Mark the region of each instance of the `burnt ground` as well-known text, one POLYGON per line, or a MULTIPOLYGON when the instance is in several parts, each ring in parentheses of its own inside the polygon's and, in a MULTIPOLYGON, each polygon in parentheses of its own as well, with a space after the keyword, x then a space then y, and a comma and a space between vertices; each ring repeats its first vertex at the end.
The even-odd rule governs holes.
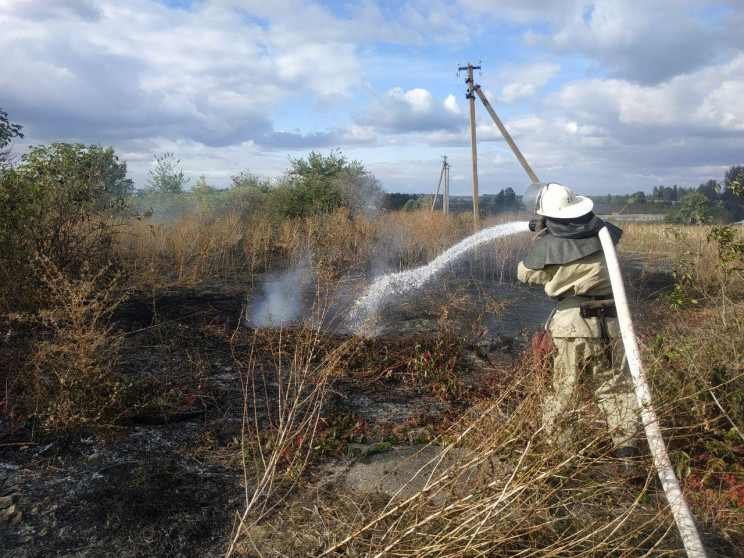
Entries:
MULTIPOLYGON (((243 508, 246 489, 237 449, 243 420, 242 376, 253 353, 271 370, 269 353, 260 351, 277 340, 270 331, 240 326, 247 293, 245 286, 191 287, 175 288, 155 293, 133 293, 118 309, 113 318, 124 339, 120 370, 140 391, 141 398, 118 419, 115 426, 104 431, 41 435, 29 420, 0 418, 0 546, 4 557, 71 556, 223 556, 236 514, 243 508)), ((381 432, 396 432, 396 444, 427 440, 433 425, 463 412, 470 398, 492 391, 496 377, 518 366, 530 332, 539 329, 552 304, 532 290, 510 286, 485 285, 495 299, 484 300, 483 285, 462 289, 462 285, 448 285, 446 277, 437 286, 386 311, 388 325, 377 340, 360 342, 350 360, 363 375, 340 377, 325 404, 324 419, 365 425, 363 430, 373 438, 381 432), (459 380, 468 387, 468 397, 446 399, 402 380, 405 370, 400 361, 415 354, 415 346, 445 329, 468 342, 460 343, 459 380), (441 299, 446 299, 450 313, 443 314, 441 299), (504 307, 497 300, 512 301, 504 307)), ((367 441, 352 429, 340 435, 335 457, 354 456, 353 446, 367 441)), ((326 346, 337 346, 350 338, 348 334, 326 335, 326 346)), ((292 328, 287 328, 286 342, 293 342, 292 328)), ((267 398, 275 396, 270 380, 267 398)))
MULTIPOLYGON (((3 556, 223 556, 236 513, 242 510, 245 494, 243 470, 236 449, 243 421, 243 396, 240 377, 251 357, 276 340, 270 330, 256 330, 240 325, 247 290, 243 286, 173 288, 156 293, 134 293, 118 308, 113 318, 124 339, 119 369, 138 388, 140 397, 111 427, 103 431, 40 435, 30 420, 0 418, 0 504, 7 503, 0 516, 0 546, 3 556)), ((365 433, 390 431, 405 424, 397 440, 424 441, 432 432, 425 427, 441 416, 460 413, 466 401, 447 401, 401 380, 395 358, 413 355, 414 347, 443 324, 434 314, 421 316, 421 299, 398 306, 398 326, 387 331, 387 339, 364 341, 351 357, 364 374, 358 379, 340 376, 326 402, 324 417, 329 421, 363 423, 365 433)), ((475 385, 479 375, 498 361, 504 370, 514 366, 524 340, 490 332, 481 338, 477 347, 463 348, 463 381, 475 385), (477 361, 488 365, 475 369, 477 361)), ((367 441, 352 432, 343 432, 335 451, 341 455, 353 455, 354 442, 367 441)), ((328 335, 323 344, 333 348, 351 338, 348 334, 328 335)), ((294 343, 294 328, 286 328, 287 343, 294 343)))

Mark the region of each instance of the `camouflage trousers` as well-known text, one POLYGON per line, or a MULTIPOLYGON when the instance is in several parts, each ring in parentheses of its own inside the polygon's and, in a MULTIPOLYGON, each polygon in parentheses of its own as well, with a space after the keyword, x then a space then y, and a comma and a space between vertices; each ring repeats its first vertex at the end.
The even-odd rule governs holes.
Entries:
MULTIPOLYGON (((640 429, 638 406, 629 373, 611 362, 606 353, 606 345, 601 339, 585 338, 555 338, 555 349, 550 392, 543 400, 543 429, 550 443, 566 445, 572 442, 578 425, 587 420, 594 420, 596 416, 587 405, 582 404, 582 395, 592 392, 594 407, 598 407, 616 447, 635 446, 640 429)), ((621 360, 614 358, 618 365, 621 360)))

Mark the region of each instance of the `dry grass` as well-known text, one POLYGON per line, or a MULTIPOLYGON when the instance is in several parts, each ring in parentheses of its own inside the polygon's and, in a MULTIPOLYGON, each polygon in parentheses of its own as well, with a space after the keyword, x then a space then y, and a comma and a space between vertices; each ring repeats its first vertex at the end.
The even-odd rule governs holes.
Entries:
POLYGON ((663 317, 656 316, 657 329, 652 333, 645 333, 647 370, 653 391, 657 394, 657 412, 661 419, 677 473, 688 492, 696 517, 706 525, 713 526, 740 548, 744 543, 744 396, 744 302, 711 293, 711 299, 701 299, 697 305, 665 311, 663 317))
MULTIPOLYGON (((624 234, 618 248, 623 259, 641 261, 649 271, 665 270, 674 273, 676 277, 695 289, 697 294, 712 293, 744 292, 744 283, 741 276, 728 274, 719 264, 719 257, 716 243, 709 240, 712 227, 633 223, 622 224, 624 234)), ((744 227, 738 227, 740 234, 744 227)))
MULTIPOLYGON (((236 519, 226 556, 250 553, 257 548, 256 532, 261 533, 261 525, 287 502, 313 456, 325 398, 335 375, 339 373, 339 363, 342 356, 348 353, 350 341, 328 350, 325 340, 327 335, 319 329, 302 327, 291 330, 265 333, 257 329, 253 331, 254 345, 247 362, 237 361, 241 372, 244 400, 244 420, 241 443, 241 453, 245 478, 246 503, 243 511, 236 519)), ((313 311, 312 322, 325 323, 329 302, 319 291, 313 311)))
MULTIPOLYGON (((242 525, 235 533, 231 553, 266 556, 578 556, 683 556, 682 545, 662 494, 656 491, 649 458, 639 458, 639 469, 648 473, 633 484, 620 476, 609 438, 589 401, 581 405, 582 427, 572 447, 554 447, 541 437, 541 402, 546 389, 543 379, 530 373, 530 357, 525 358, 521 366, 501 382, 497 393, 471 408, 433 442, 442 449, 435 461, 452 463, 432 476, 423 467, 413 495, 395 498, 357 493, 347 487, 292 487, 269 513, 254 514, 255 504, 250 497, 242 525)), ((729 275, 715 269, 716 253, 703 230, 627 226, 622 246, 624 253, 654 265, 675 263, 679 257, 695 257, 692 265, 700 267, 686 281, 708 295, 696 309, 657 314, 657 339, 648 338, 646 355, 659 415, 687 496, 698 519, 709 556, 734 556, 744 539, 744 518, 738 498, 744 498, 744 472, 741 468, 741 394, 744 390, 741 307, 733 302, 739 292, 729 275), (722 312, 720 290, 726 289, 728 309, 722 312)), ((382 245, 391 251, 400 267, 422 264, 466 234, 466 223, 421 212, 387 221, 382 245)), ((520 240, 497 244, 499 265, 494 277, 506 277, 526 244, 520 240)), ((283 441, 297 434, 290 428, 283 441)), ((303 400, 318 401, 319 393, 303 400)), ((277 454, 268 452, 267 463, 277 454)))
POLYGON ((242 222, 236 214, 229 214, 214 220, 205 220, 191 214, 168 225, 143 220, 131 222, 128 228, 120 233, 117 239, 117 248, 129 271, 131 283, 136 286, 159 284, 193 285, 209 281, 225 281, 239 273, 250 274, 266 265, 271 247, 271 228, 264 223, 251 221, 242 222))
MULTIPOLYGON (((444 217, 441 213, 423 210, 410 213, 395 212, 377 215, 373 218, 351 215, 343 208, 329 215, 312 217, 302 220, 286 220, 274 225, 265 217, 257 216, 241 221, 235 213, 209 220, 192 214, 168 224, 159 224, 146 220, 133 222, 117 235, 117 249, 131 275, 133 284, 143 287, 159 284, 192 285, 211 281, 222 282, 284 268, 290 268, 304 264, 323 273, 336 273, 374 269, 406 269, 427 263, 449 247, 472 233, 472 217, 464 213, 444 217)), ((520 235, 493 242, 493 249, 481 251, 476 270, 482 278, 511 279, 528 240, 520 235)), ((509 215, 498 219, 492 218, 481 224, 484 228, 525 217, 509 215)))
POLYGON ((5 401, 6 408, 30 412, 43 430, 72 431, 109 428, 126 408, 126 400, 131 388, 117 370, 121 340, 115 333, 115 328, 108 319, 121 301, 121 295, 116 287, 117 277, 110 279, 106 288, 101 288, 101 279, 108 272, 105 268, 95 272, 84 271, 82 279, 70 280, 49 260, 37 260, 38 268, 53 304, 35 314, 11 315, 9 319, 31 327, 30 338, 16 346, 16 351, 28 347, 29 354, 16 356, 15 374, 10 378, 5 401))
MULTIPOLYGON (((580 556, 679 556, 680 543, 663 502, 648 491, 649 478, 636 491, 619 476, 604 434, 598 429, 586 429, 581 434, 582 445, 571 448, 547 446, 541 436, 539 405, 545 388, 537 377, 521 368, 499 394, 471 409, 461 420, 443 432, 434 444, 443 444, 433 464, 451 463, 432 475, 422 466, 413 494, 390 499, 378 493, 356 495, 347 488, 345 498, 333 489, 319 492, 307 491, 304 498, 287 505, 253 531, 257 538, 248 553, 263 556, 580 556)), ((401 494, 409 486, 401 482, 401 494)))
MULTIPOLYGON (((595 427, 590 407, 582 416, 589 417, 573 447, 554 447, 542 440, 540 419, 545 380, 530 373, 530 357, 501 380, 492 396, 473 405, 435 440, 442 461, 452 458, 452 466, 425 479, 412 495, 393 499, 306 485, 324 401, 347 356, 360 340, 332 341, 318 328, 305 327, 266 336, 255 330, 256 350, 247 361, 240 360, 245 402, 241 457, 245 474, 246 503, 234 525, 227 555, 292 556, 682 556, 681 544, 663 498, 654 491, 651 475, 636 486, 619 477, 606 432, 595 427)), ((712 556, 732 556, 744 543, 744 488, 743 451, 744 335, 741 276, 722 269, 706 228, 627 224, 620 248, 623 257, 653 269, 675 270, 678 299, 647 306, 644 318, 649 327, 644 352, 657 406, 674 460, 712 556)), ((471 217, 428 212, 394 213, 372 219, 354 218, 342 211, 325 217, 274 224, 259 216, 243 222, 231 215, 209 221, 190 216, 166 226, 137 221, 118 236, 117 249, 131 273, 132 285, 156 290, 163 285, 232 280, 306 262, 321 276, 313 323, 323 323, 329 307, 325 291, 339 272, 383 268, 405 269, 426 263, 471 232, 471 217)), ((58 305, 50 313, 37 316, 49 334, 34 345, 25 397, 37 397, 32 406, 48 428, 110 423, 118 413, 125 388, 116 377, 118 346, 106 318, 116 301, 95 276, 72 282, 48 267, 48 284, 58 305)), ((509 281, 530 237, 519 234, 478 250, 473 276, 509 281)), ((443 332, 464 299, 456 292, 439 311, 443 332)), ((650 470, 648 459, 640 460, 643 470, 650 470)))
POLYGON ((405 269, 426 263, 458 241, 472 233, 472 218, 460 213, 446 217, 438 212, 421 210, 409 213, 395 212, 379 216, 375 222, 375 256, 386 264, 398 269, 405 269))

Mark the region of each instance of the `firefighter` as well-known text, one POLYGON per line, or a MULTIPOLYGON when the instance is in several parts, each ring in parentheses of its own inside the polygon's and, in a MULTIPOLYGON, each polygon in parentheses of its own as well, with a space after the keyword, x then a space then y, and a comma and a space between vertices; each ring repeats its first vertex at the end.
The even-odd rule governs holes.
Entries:
POLYGON ((620 337, 607 265, 597 233, 606 225, 615 244, 619 241, 623 230, 594 216, 592 199, 576 195, 568 188, 556 183, 542 183, 533 185, 523 199, 528 208, 534 203, 534 212, 541 217, 531 222, 530 226, 537 234, 527 254, 518 267, 518 280, 533 286, 542 286, 549 297, 557 300, 557 307, 546 325, 554 346, 551 383, 549 393, 543 400, 543 427, 548 443, 564 446, 572 441, 579 419, 579 386, 591 385, 596 403, 601 411, 613 440, 617 456, 623 458, 620 466, 624 473, 632 474, 632 462, 628 459, 636 453, 636 438, 640 431, 637 402, 629 375, 624 368, 624 362, 613 348, 613 340, 620 337))

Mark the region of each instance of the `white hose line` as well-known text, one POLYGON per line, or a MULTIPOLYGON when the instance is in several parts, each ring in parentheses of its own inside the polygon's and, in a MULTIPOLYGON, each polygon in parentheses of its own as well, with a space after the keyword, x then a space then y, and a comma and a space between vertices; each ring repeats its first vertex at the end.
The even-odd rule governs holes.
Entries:
POLYGON ((691 513, 683 497, 661 433, 657 417, 652 404, 651 394, 642 365, 640 353, 636 340, 616 252, 607 227, 603 227, 598 234, 606 259, 624 347, 641 413, 647 439, 656 469, 689 558, 706 558, 705 552, 691 513))

